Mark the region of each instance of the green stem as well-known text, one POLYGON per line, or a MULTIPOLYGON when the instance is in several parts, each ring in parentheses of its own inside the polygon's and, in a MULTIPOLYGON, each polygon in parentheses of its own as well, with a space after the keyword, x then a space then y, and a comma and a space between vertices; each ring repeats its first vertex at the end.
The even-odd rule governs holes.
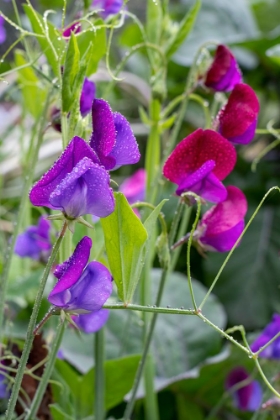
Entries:
POLYGON ((63 335, 64 331, 64 322, 61 322, 59 326, 57 331, 56 336, 52 343, 48 361, 35 395, 27 415, 24 420, 30 420, 35 419, 46 389, 48 385, 50 377, 52 373, 56 359, 57 353, 59 349, 63 335))
POLYGON ((95 346, 94 350, 95 360, 95 394, 94 409, 95 419, 102 420, 105 418, 105 377, 104 372, 105 350, 105 343, 104 330, 103 328, 95 333, 95 346))
POLYGON ((67 226, 66 221, 63 226, 59 236, 54 246, 50 257, 46 266, 40 282, 39 287, 28 327, 26 338, 16 377, 15 378, 15 383, 13 387, 6 414, 6 420, 12 420, 13 416, 14 410, 20 389, 26 365, 32 345, 34 336, 33 335, 33 331, 36 325, 38 313, 40 308, 41 303, 45 287, 50 271, 54 263, 60 246, 66 230, 67 226))
POLYGON ((9 251, 7 255, 6 260, 4 264, 3 274, 0 283, 0 343, 2 338, 4 321, 5 299, 7 290, 8 280, 9 273, 13 256, 14 247, 16 242, 17 236, 24 217, 26 203, 28 199, 28 194, 31 185, 33 181, 33 177, 35 168, 38 158, 39 151, 41 144, 43 140, 45 123, 45 116, 46 116, 52 91, 51 90, 48 96, 43 110, 41 115, 35 123, 34 128, 34 133, 39 123, 38 137, 36 145, 31 148, 30 152, 29 159, 29 164, 24 175, 25 182, 23 187, 20 204, 18 213, 14 223, 14 229, 12 238, 9 247, 9 251))
POLYGON ((118 310, 130 310, 142 312, 156 313, 180 315, 196 315, 196 311, 189 309, 171 308, 156 306, 157 305, 152 306, 146 305, 148 306, 133 304, 129 304, 117 303, 115 304, 105 304, 104 303, 103 308, 107 309, 118 310))

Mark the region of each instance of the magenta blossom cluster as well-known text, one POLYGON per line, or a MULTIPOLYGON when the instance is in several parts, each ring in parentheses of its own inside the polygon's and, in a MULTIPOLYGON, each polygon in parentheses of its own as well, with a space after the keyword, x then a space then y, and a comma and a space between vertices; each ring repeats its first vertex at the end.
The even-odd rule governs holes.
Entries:
POLYGON ((249 374, 247 372, 243 367, 237 367, 231 371, 227 377, 225 386, 228 391, 232 393, 234 404, 239 410, 244 411, 255 411, 259 409, 261 405, 262 401, 262 389, 258 381, 252 381, 249 374), (244 384, 241 383, 244 381, 244 384), (237 385, 240 384, 240 386, 237 385))
POLYGON ((23 258, 26 257, 36 260, 45 260, 49 256, 51 249, 52 245, 50 236, 51 226, 50 222, 43 217, 40 217, 38 221, 38 225, 36 226, 33 225, 28 227, 23 233, 18 236, 16 242, 14 252, 19 256, 23 258))
MULTIPOLYGON (((271 321, 265 328, 255 341, 250 345, 252 352, 257 352, 260 348, 264 346, 280 332, 280 314, 274 314, 271 321)), ((278 337, 268 346, 264 350, 260 352, 259 356, 264 358, 271 359, 280 360, 280 337, 278 337)))
MULTIPOLYGON (((94 323, 98 327, 97 329, 101 328, 108 318, 107 313, 100 313, 102 306, 110 296, 112 292, 112 276, 108 269, 102 264, 94 260, 88 264, 92 242, 90 238, 85 236, 77 245, 73 254, 68 260, 56 267, 54 274, 58 281, 50 293, 48 297, 49 302, 56 307, 70 313, 79 314, 78 324, 86 325, 90 322, 88 318, 84 319, 85 314, 91 315, 95 319, 94 323)), ((91 329, 93 323, 91 319, 91 329)))

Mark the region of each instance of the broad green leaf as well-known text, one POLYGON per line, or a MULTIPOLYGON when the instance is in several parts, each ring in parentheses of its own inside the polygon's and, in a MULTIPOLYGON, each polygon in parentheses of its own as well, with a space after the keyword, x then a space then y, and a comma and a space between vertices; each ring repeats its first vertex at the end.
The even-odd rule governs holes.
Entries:
MULTIPOLYGON (((38 117, 42 111, 45 102, 46 96, 46 92, 44 89, 44 87, 39 80, 31 67, 26 67, 18 70, 18 75, 23 96, 24 106, 30 113, 34 118, 38 117)), ((24 52, 20 50, 15 50, 15 63, 18 68, 28 63, 25 57, 24 52)))
POLYGON ((63 53, 66 41, 63 39, 62 35, 56 27, 52 24, 48 20, 45 28, 45 23, 43 17, 39 13, 35 11, 33 7, 26 3, 23 7, 26 14, 31 24, 33 31, 37 34, 41 35, 45 35, 45 37, 37 38, 43 52, 44 53, 56 76, 59 76, 60 71, 60 63, 59 58, 63 53))
POLYGON ((80 93, 75 90, 75 80, 77 75, 79 71, 79 67, 80 53, 77 42, 76 37, 72 32, 68 45, 65 61, 62 82, 62 108, 63 112, 69 112, 74 102, 74 98, 80 93))
POLYGON ((177 30, 175 35, 172 37, 170 41, 166 46, 165 53, 166 51, 166 56, 169 57, 175 53, 180 46, 187 38, 193 27, 197 17, 199 11, 201 6, 201 0, 197 0, 196 2, 189 12, 183 19, 180 24, 177 30))
POLYGON ((122 193, 115 193, 115 197, 116 203, 114 212, 110 216, 101 219, 101 222, 105 237, 105 244, 111 271, 117 286, 120 299, 126 303, 131 301, 136 287, 139 280, 143 264, 144 252, 144 246, 147 240, 148 235, 146 230, 140 220, 135 214, 131 208, 125 197, 122 193))
MULTIPOLYGON (((82 57, 83 56, 91 42, 92 46, 92 53, 88 58, 86 76, 90 76, 92 74, 96 72, 100 59, 105 55, 106 51, 106 30, 104 26, 103 28, 99 28, 95 30, 89 31, 84 32, 77 36, 77 40, 79 49, 82 57)), ((101 19, 94 22, 99 25, 103 23, 103 21, 101 19)))

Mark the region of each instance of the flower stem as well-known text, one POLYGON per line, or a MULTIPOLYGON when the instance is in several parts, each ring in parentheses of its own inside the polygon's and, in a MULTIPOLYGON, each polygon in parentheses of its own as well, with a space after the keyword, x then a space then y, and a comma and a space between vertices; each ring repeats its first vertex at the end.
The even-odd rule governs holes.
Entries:
POLYGON ((14 410, 20 389, 26 365, 32 345, 34 336, 33 331, 35 327, 39 310, 41 303, 46 283, 51 269, 53 265, 61 243, 65 233, 67 226, 66 221, 63 226, 60 234, 52 250, 52 252, 44 271, 42 276, 32 312, 29 323, 25 342, 17 373, 11 395, 8 405, 6 415, 6 420, 11 420, 13 417, 14 410))
POLYGON ((105 418, 105 386, 104 363, 105 341, 104 334, 104 328, 103 328, 95 333, 95 345, 94 349, 95 361, 95 390, 94 409, 95 419, 102 420, 105 418))
POLYGON ((62 321, 58 327, 57 333, 55 338, 52 343, 48 361, 46 365, 45 369, 33 400, 27 415, 24 420, 31 420, 36 418, 36 414, 39 408, 53 370, 58 350, 60 346, 64 331, 64 322, 62 321))

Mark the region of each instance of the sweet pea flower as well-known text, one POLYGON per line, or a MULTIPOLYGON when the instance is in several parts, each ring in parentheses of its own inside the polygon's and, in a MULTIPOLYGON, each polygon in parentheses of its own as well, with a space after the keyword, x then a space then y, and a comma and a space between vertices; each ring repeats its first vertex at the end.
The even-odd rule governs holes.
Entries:
POLYGON ((54 274, 58 281, 50 293, 48 297, 49 302, 56 307, 62 309, 67 312, 73 312, 82 314, 99 311, 112 293, 112 276, 108 269, 102 264, 96 261, 92 261, 87 265, 90 253, 92 242, 90 238, 85 236, 77 245, 73 254, 68 260, 56 267, 54 274))
POLYGON ((64 38, 70 38, 72 31, 75 35, 76 34, 81 32, 81 23, 79 22, 77 22, 72 24, 65 29, 63 30, 62 34, 64 38))
POLYGON ((129 203, 132 204, 136 203, 138 201, 143 201, 145 196, 146 173, 145 169, 138 169, 132 176, 128 178, 120 185, 119 190, 121 192, 125 195, 129 203))
POLYGON ((107 321, 109 316, 110 311, 106 309, 99 309, 101 310, 90 312, 92 313, 76 315, 72 316, 72 318, 76 325, 87 334, 94 333, 101 329, 107 321))
POLYGON ((262 389, 258 381, 254 381, 250 380, 250 376, 247 372, 243 367, 237 367, 230 372, 226 380, 226 389, 233 394, 234 404, 240 411, 255 411, 259 409, 261 405, 262 399, 262 389), (241 385, 238 389, 238 384, 244 381, 248 382, 241 385), (231 391, 234 386, 235 390, 231 391))
POLYGON ((96 89, 95 83, 91 81, 87 78, 85 78, 84 81, 80 98, 80 112, 82 116, 83 117, 84 117, 88 114, 89 114, 92 108, 93 101, 95 97, 96 89))
POLYGON ((239 67, 235 58, 229 49, 224 45, 219 45, 216 50, 214 58, 212 64, 207 72, 204 83, 207 87, 211 88, 216 91, 222 91, 226 92, 232 90, 236 84, 242 82, 242 76, 239 67))
POLYGON ((38 206, 45 206, 57 210, 61 210, 67 219, 74 219, 86 214, 92 214, 101 217, 105 217, 113 212, 115 203, 113 193, 110 187, 110 179, 106 170, 100 166, 95 154, 87 143, 81 138, 75 136, 59 158, 49 170, 33 187, 30 192, 30 200, 33 205, 38 206))
MULTIPOLYGON (((258 338, 252 343, 250 347, 253 352, 257 352, 260 348, 269 342, 274 336, 280 332, 280 314, 274 314, 271 321, 265 328, 258 338)), ((274 341, 258 355, 261 357, 269 359, 275 359, 280 360, 280 336, 274 341)))
POLYGON ((234 186, 229 186, 226 188, 227 192, 227 199, 214 206, 204 214, 198 226, 197 231, 200 232, 199 237, 199 242, 205 250, 224 252, 230 251, 238 239, 244 229, 245 225, 244 217, 247 211, 247 201, 245 196, 241 190, 234 186))
POLYGON ((123 0, 93 0, 92 4, 92 8, 93 7, 97 9, 102 9, 99 13, 101 17, 105 20, 108 16, 117 14, 119 13, 121 9, 123 4, 123 0))
POLYGON ((108 103, 102 99, 96 99, 93 101, 92 112, 93 132, 90 141, 90 145, 98 157, 100 164, 104 166, 106 170, 114 170, 124 165, 137 163, 140 158, 140 154, 137 143, 129 123, 124 116, 117 112, 112 112, 112 111, 108 103))
POLYGON ((218 133, 212 130, 206 130, 198 129, 185 138, 178 144, 165 163, 163 169, 163 175, 172 182, 178 184, 176 194, 180 196, 183 192, 191 191, 212 202, 219 202, 225 200, 227 195, 227 191, 221 181, 232 171, 236 162, 236 152, 233 146, 224 138, 218 133))
POLYGON ((16 241, 15 248, 15 253, 21 257, 28 257, 35 260, 46 259, 49 255, 52 246, 50 237, 51 223, 42 216, 38 219, 38 226, 33 225, 28 227, 23 233, 18 236, 16 241))
POLYGON ((220 134, 233 143, 240 144, 248 144, 254 137, 257 124, 257 120, 260 106, 258 99, 253 89, 247 84, 240 83, 236 85, 230 95, 227 103, 218 115, 219 129, 220 134))
POLYGON ((0 44, 4 43, 6 39, 6 31, 4 26, 5 20, 3 17, 3 16, 0 15, 0 44))

